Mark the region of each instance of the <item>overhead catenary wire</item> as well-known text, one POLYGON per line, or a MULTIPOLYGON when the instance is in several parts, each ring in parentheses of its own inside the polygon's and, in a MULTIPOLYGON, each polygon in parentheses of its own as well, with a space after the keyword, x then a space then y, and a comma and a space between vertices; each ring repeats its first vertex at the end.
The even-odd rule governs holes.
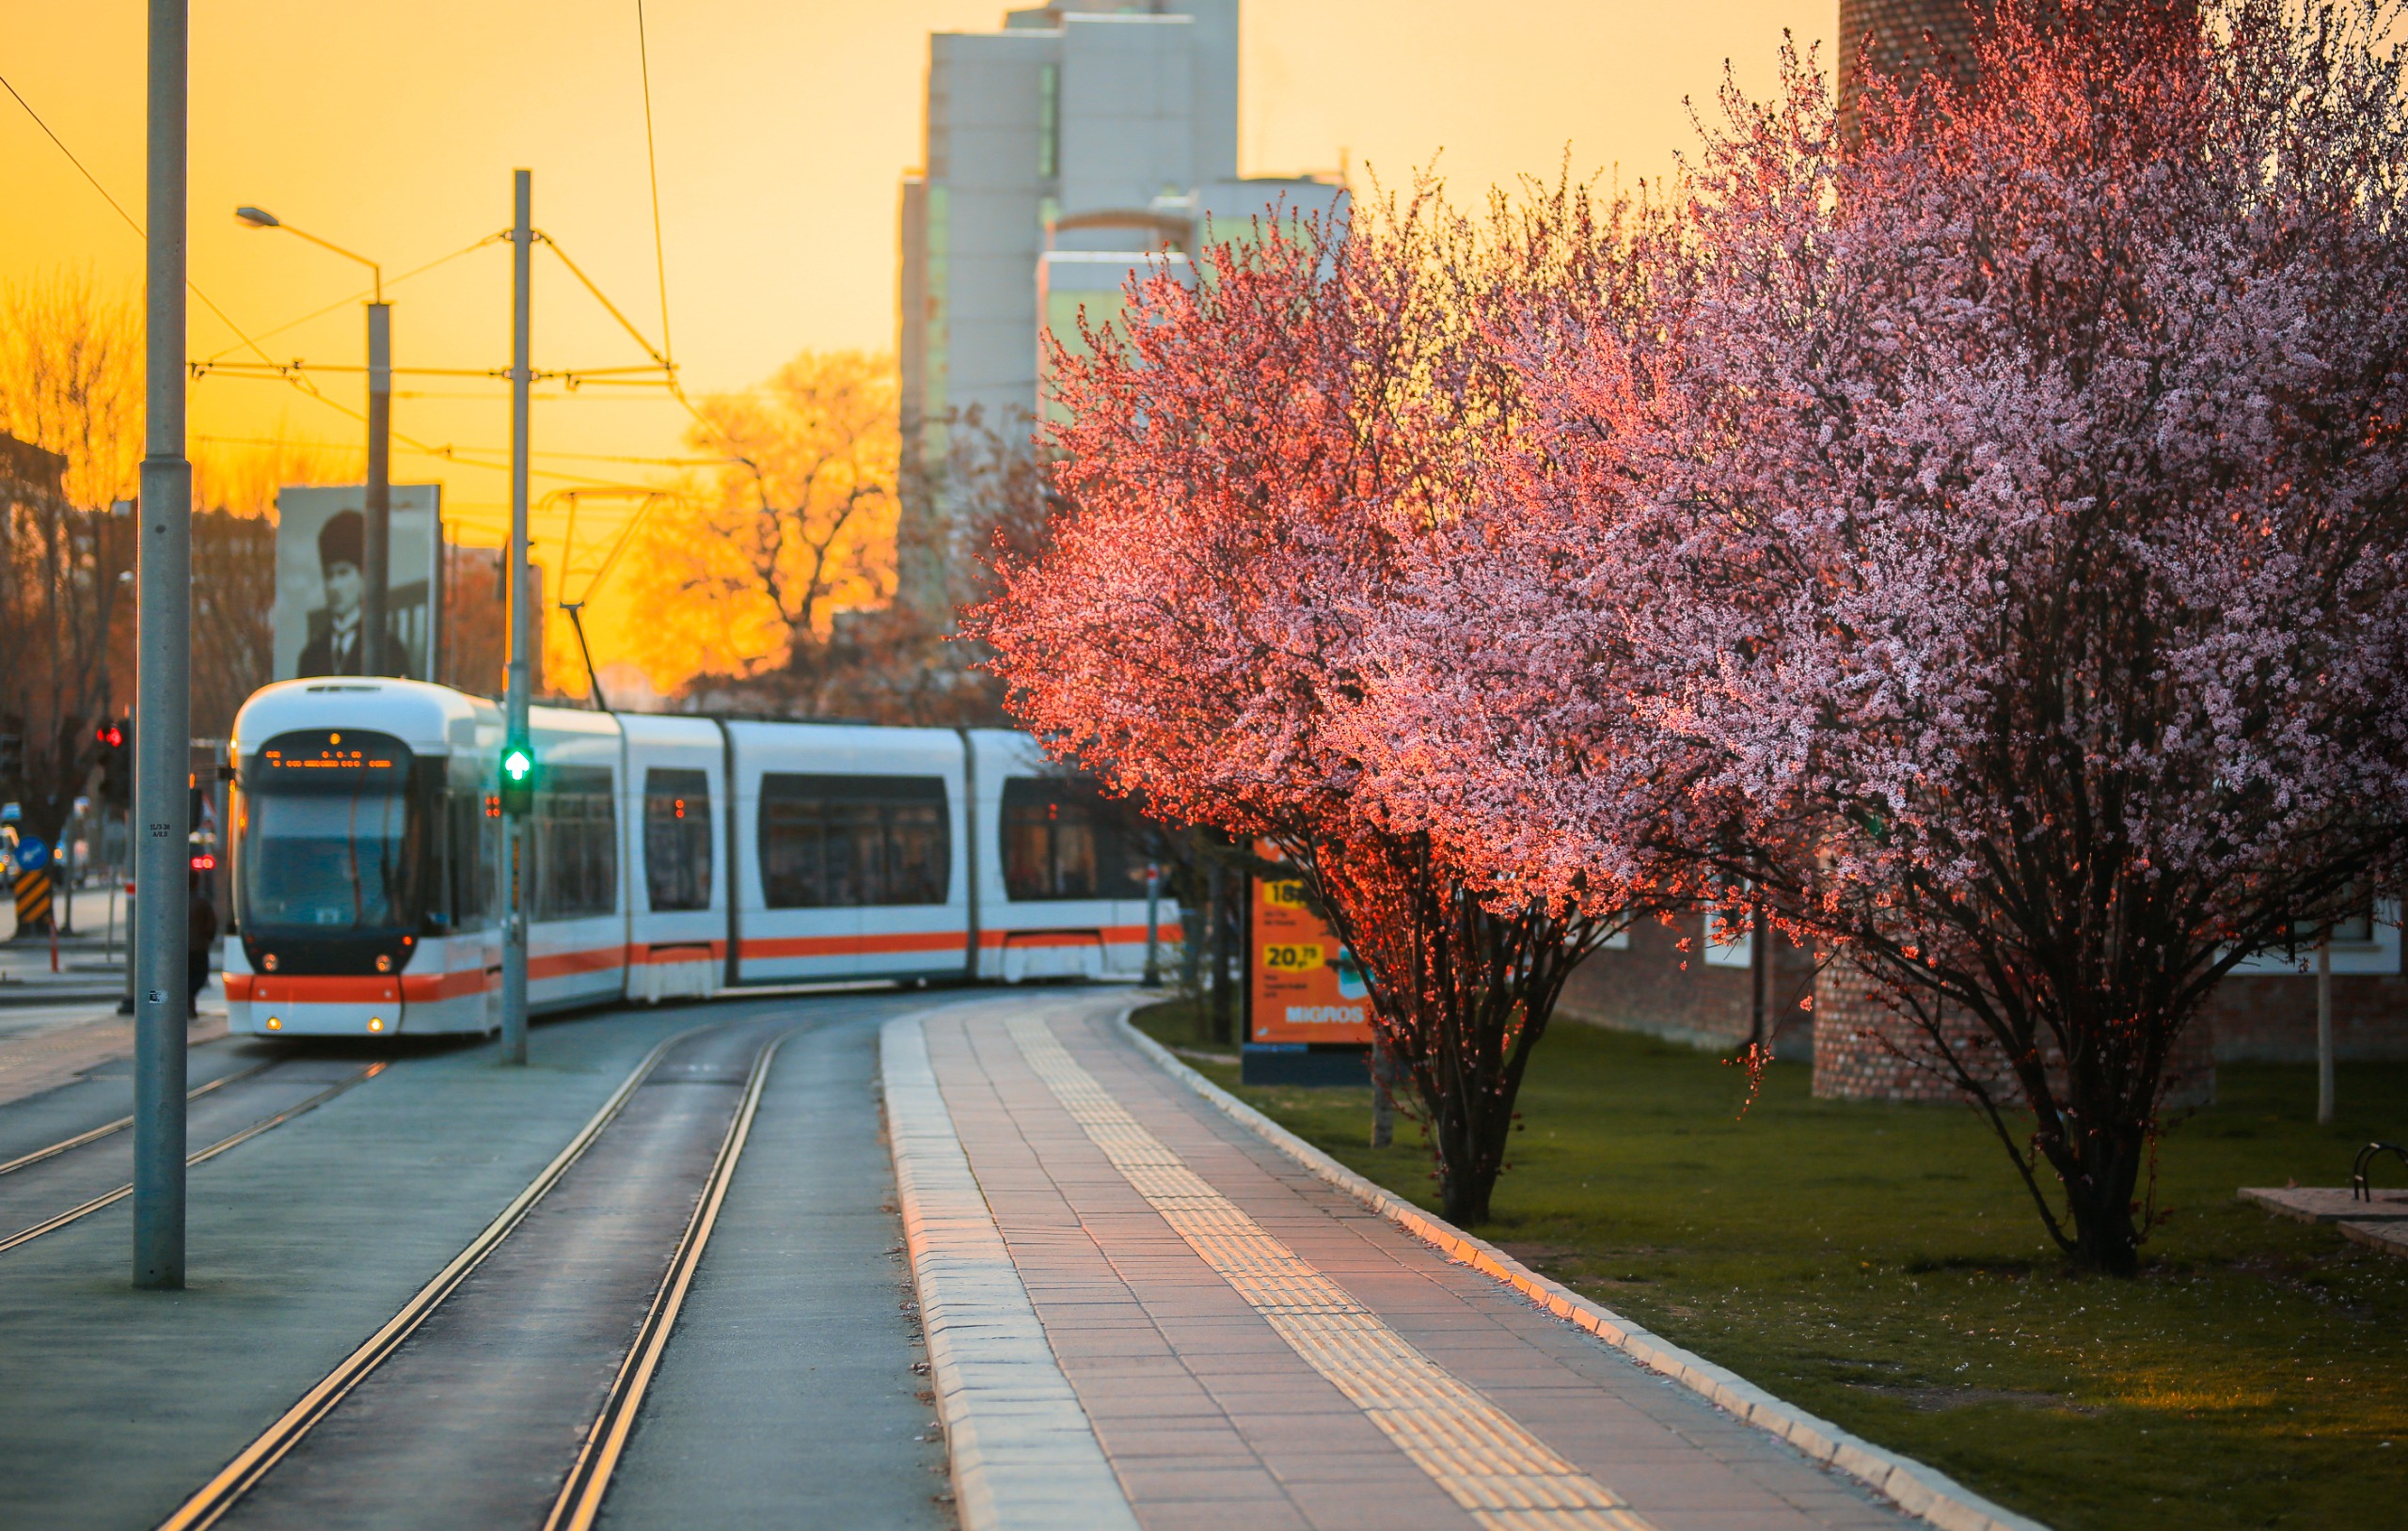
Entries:
MULTIPOLYGON (((258 333, 254 339, 264 339, 329 314, 342 310, 371 295, 373 288, 362 288, 337 301, 258 333)), ((384 286, 390 289, 462 257, 502 240, 504 235, 495 233, 385 281, 384 286)), ((214 364, 228 353, 241 347, 229 347, 204 359, 204 364, 214 364)))
MULTIPOLYGON (((49 139, 74 167, 74 172, 91 183, 91 189, 102 194, 102 202, 108 202, 108 209, 125 220, 125 226, 135 230, 135 238, 150 238, 142 229, 142 221, 125 210, 125 205, 111 196, 99 176, 95 176, 68 146, 68 140, 57 136, 57 133, 41 119, 41 116, 8 78, 8 74, 0 74, 0 89, 8 89, 8 94, 17 100, 17 105, 24 109, 24 115, 33 118, 36 128, 41 128, 41 134, 49 139)), ((239 325, 203 292, 199 292, 199 284, 186 276, 184 289, 199 300, 199 306, 216 315, 216 323, 222 323, 245 347, 260 353, 260 358, 267 359, 267 352, 260 352, 260 342, 244 334, 244 328, 239 325)))
MULTIPOLYGON (((662 379, 599 376, 595 372, 542 374, 548 377, 576 377, 576 386, 664 387, 689 416, 729 448, 728 459, 757 470, 732 437, 695 405, 680 385, 666 347, 669 331, 656 165, 653 177, 656 254, 662 305, 664 347, 657 349, 549 235, 539 230, 534 237, 553 249, 563 264, 653 360, 654 368, 628 368, 627 371, 660 371, 662 379)), ((275 378, 365 427, 368 416, 320 390, 303 364, 278 362, 197 284, 187 279, 186 288, 239 341, 197 365, 223 376, 261 375, 275 378), (236 348, 256 354, 263 371, 251 373, 251 364, 226 364, 224 355, 236 348)), ((4 73, 0 84, 69 163, 138 238, 148 238, 142 224, 122 205, 4 73)), ((391 439, 410 452, 471 467, 505 471, 508 465, 479 462, 460 454, 467 449, 434 445, 394 431, 391 439)), ((495 233, 404 274, 397 281, 424 273, 450 260, 508 238, 507 231, 495 233)), ((594 488, 642 490, 648 488, 545 470, 533 470, 539 476, 594 488)), ((277 327, 276 333, 339 308, 353 300, 349 298, 277 327)), ((644 66, 648 151, 650 156, 648 58, 644 66)), ((505 371, 465 373, 469 376, 506 376, 505 371)))
POLYGON ((648 43, 642 0, 635 0, 650 194, 664 362, 674 357, 666 285, 665 248, 660 210, 652 103, 649 83, 648 43))

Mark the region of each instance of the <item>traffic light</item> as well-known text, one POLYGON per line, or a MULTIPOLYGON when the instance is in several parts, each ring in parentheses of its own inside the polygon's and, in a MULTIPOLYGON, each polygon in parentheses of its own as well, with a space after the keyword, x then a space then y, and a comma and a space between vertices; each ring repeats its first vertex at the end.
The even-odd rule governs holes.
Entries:
POLYGON ((537 771, 535 756, 525 739, 513 739, 506 745, 501 757, 499 776, 499 796, 501 808, 506 814, 518 817, 527 814, 531 809, 537 771))
POLYGON ((132 718, 121 721, 106 721, 95 728, 95 739, 98 746, 102 771, 101 795, 104 803, 120 811, 129 810, 132 802, 135 774, 133 761, 134 737, 132 718))

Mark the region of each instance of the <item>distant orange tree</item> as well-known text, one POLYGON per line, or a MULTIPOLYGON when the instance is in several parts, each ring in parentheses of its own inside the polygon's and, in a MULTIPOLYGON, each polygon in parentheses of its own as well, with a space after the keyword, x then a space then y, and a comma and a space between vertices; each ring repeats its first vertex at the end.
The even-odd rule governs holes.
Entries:
POLYGON ((883 608, 894 596, 900 450, 897 375, 893 357, 854 351, 805 351, 755 388, 705 399, 687 442, 693 451, 725 459, 647 521, 627 576, 631 602, 641 616, 631 629, 634 655, 661 690, 750 682, 746 689, 789 692, 788 704, 809 711, 834 666, 839 615, 883 608))

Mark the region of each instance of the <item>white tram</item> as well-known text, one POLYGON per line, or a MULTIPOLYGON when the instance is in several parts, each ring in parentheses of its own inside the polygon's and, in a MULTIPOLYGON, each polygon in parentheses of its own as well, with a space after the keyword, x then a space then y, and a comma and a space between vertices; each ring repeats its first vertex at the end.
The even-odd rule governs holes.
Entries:
MULTIPOLYGON (((1013 732, 733 720, 535 707, 531 723, 538 767, 531 836, 530 1005, 538 1012, 624 999, 657 1001, 747 986, 856 981, 989 981, 1139 975, 1148 937, 1142 831, 1124 809, 1081 781, 1045 770, 1034 740, 1013 732)), ((502 843, 497 771, 504 719, 492 702, 417 681, 326 678, 276 684, 255 694, 238 714, 232 749, 232 917, 224 975, 232 1032, 256 1034, 473 1034, 499 1029, 502 843)), ((1178 910, 1164 901, 1162 939, 1179 939, 1178 910)))

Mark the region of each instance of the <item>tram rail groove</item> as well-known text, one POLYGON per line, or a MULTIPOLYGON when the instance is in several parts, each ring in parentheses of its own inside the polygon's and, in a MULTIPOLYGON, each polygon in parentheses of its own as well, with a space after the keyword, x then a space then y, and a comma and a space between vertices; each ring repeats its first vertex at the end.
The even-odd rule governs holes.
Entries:
POLYGON ((158 1525, 158 1531, 204 1531, 222 1518, 381 1364, 391 1356, 515 1229, 600 1137, 673 1048, 735 1023, 734 1018, 680 1032, 660 1041, 641 1061, 574 1137, 478 1235, 389 1319, 158 1525))
MULTIPOLYGON (((0 1176, 4 1176, 108 1137, 132 1126, 135 1117, 127 1115, 0 1164, 0 1176)), ((208 1081, 186 1092, 188 1103, 230 1084, 251 1078, 287 1060, 271 1059, 208 1081)))
MULTIPOLYGON (((389 1063, 380 1061, 343 1080, 240 1130, 186 1156, 187 1168, 203 1163, 364 1083, 385 1071, 389 1063)), ((134 1188, 130 1182, 0 1239, 0 1255, 102 1210, 131 1195, 134 1188)))
POLYGON ((753 1061, 741 1100, 706 1179, 704 1190, 652 1304, 545 1524, 544 1531, 592 1531, 644 1397, 671 1335, 746 1144, 771 1065, 788 1032, 769 1040, 753 1061))

